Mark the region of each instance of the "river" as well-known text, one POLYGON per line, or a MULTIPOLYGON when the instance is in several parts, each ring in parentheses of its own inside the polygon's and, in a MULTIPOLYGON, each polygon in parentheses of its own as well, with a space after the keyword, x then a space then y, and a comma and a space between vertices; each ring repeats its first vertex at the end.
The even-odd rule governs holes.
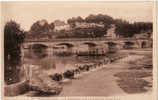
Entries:
POLYGON ((66 70, 75 68, 75 65, 78 64, 83 64, 94 63, 104 59, 106 57, 102 56, 93 57, 91 56, 84 56, 80 57, 82 56, 71 55, 67 56, 57 55, 54 53, 49 48, 39 53, 32 51, 34 50, 26 49, 24 50, 24 54, 23 63, 26 64, 33 65, 37 65, 40 67, 37 69, 41 70, 46 71, 53 73, 61 73, 65 71, 66 70))

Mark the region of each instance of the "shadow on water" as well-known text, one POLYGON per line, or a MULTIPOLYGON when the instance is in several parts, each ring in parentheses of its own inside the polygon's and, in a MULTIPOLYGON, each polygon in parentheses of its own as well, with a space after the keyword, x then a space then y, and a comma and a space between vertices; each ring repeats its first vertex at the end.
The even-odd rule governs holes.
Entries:
POLYGON ((8 85, 16 83, 21 81, 22 79, 23 81, 24 76, 24 72, 22 71, 24 71, 21 66, 22 66, 21 61, 19 57, 13 59, 9 59, 8 61, 6 61, 4 77, 5 79, 5 83, 8 85))
POLYGON ((47 51, 46 53, 46 48, 39 48, 41 49, 34 48, 36 49, 28 50, 27 54, 26 52, 24 58, 21 58, 21 56, 16 56, 12 58, 10 57, 9 59, 5 60, 5 65, 6 67, 4 68, 5 72, 4 75, 5 83, 8 85, 16 83, 21 81, 24 80, 24 70, 22 66, 23 62, 21 59, 24 59, 25 57, 31 60, 34 59, 43 59, 48 56, 47 51))
POLYGON ((24 58, 35 59, 42 59, 48 56, 48 54, 46 50, 47 49, 28 49, 30 50, 26 50, 24 57, 24 58))

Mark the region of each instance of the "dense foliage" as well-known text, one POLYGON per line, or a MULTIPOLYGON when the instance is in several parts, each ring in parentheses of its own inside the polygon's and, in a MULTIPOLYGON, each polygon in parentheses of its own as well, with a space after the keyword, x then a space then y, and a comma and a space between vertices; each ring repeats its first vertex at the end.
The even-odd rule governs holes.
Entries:
POLYGON ((46 37, 51 38, 51 37, 53 33, 54 28, 55 26, 53 22, 49 24, 48 23, 47 21, 43 19, 44 20, 39 20, 34 23, 33 24, 30 29, 29 34, 30 32, 29 37, 30 38, 42 38, 46 37))
POLYGON ((67 22, 69 24, 71 24, 77 22, 85 22, 85 21, 82 17, 78 16, 79 17, 73 17, 68 19, 67 22))
MULTIPOLYGON (((115 19, 105 14, 101 14, 93 15, 95 14, 90 14, 90 15, 84 18, 80 17, 81 16, 69 18, 67 21, 68 25, 70 25, 70 29, 63 29, 56 31, 54 31, 54 30, 56 26, 54 25, 55 21, 50 23, 50 24, 45 20, 40 20, 35 22, 31 27, 29 32, 27 33, 31 33, 28 35, 32 38, 44 38, 51 39, 52 37, 61 38, 89 38, 102 37, 106 35, 107 31, 111 26, 113 23, 116 27, 115 29, 115 33, 117 36, 126 37, 131 37, 135 35, 136 34, 140 34, 148 31, 152 32, 152 22, 140 22, 130 23, 127 21, 120 19, 115 19), (94 27, 79 28, 76 23, 85 23, 89 24, 93 23, 100 25, 98 24, 105 26, 103 27, 98 27, 97 25, 94 27)), ((57 21, 60 22, 60 20, 57 21)), ((65 23, 64 25, 66 25, 65 23)))
POLYGON ((89 16, 85 18, 85 21, 89 23, 102 23, 108 25, 112 24, 114 21, 115 20, 111 17, 107 15, 100 14, 96 15, 91 15, 93 14, 89 15, 89 16))
POLYGON ((119 20, 115 20, 116 30, 115 29, 116 35, 124 37, 131 37, 135 35, 136 34, 140 34, 149 30, 152 31, 152 22, 138 22, 132 23, 132 24, 126 21, 124 21, 120 19, 119 20))
POLYGON ((5 75, 5 82, 8 84, 14 83, 18 81, 18 76, 16 76, 19 72, 20 71, 18 67, 19 67, 21 55, 21 44, 23 43, 25 36, 25 32, 20 29, 20 25, 13 21, 9 21, 11 22, 7 22, 4 29, 4 60, 5 58, 4 62, 5 68, 4 67, 5 71, 4 73, 5 75))

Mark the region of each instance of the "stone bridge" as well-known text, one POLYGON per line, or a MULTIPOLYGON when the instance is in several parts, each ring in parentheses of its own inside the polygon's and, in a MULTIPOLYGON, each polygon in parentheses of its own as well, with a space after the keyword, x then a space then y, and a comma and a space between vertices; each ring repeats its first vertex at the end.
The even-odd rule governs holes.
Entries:
POLYGON ((34 45, 39 44, 49 47, 47 48, 52 48, 56 46, 64 45, 68 48, 74 48, 78 49, 82 47, 84 45, 86 45, 90 47, 100 47, 105 48, 113 46, 112 44, 115 44, 115 46, 118 50, 119 47, 119 49, 124 48, 130 46, 132 46, 136 48, 151 48, 152 46, 152 39, 148 39, 144 38, 140 39, 132 38, 117 38, 113 39, 103 38, 84 38, 80 39, 61 39, 45 40, 25 40, 24 44, 23 45, 24 48, 29 48, 33 46, 34 45))

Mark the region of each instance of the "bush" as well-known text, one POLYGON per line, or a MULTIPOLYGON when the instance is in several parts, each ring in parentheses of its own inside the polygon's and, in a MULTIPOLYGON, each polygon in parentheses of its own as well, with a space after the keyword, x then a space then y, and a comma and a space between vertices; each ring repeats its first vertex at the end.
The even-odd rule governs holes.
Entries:
POLYGON ((50 76, 53 80, 57 81, 61 81, 63 77, 62 76, 61 74, 55 73, 55 74, 50 76))
POLYGON ((70 79, 74 78, 74 72, 69 70, 67 70, 67 71, 63 73, 64 78, 72 78, 70 79))

